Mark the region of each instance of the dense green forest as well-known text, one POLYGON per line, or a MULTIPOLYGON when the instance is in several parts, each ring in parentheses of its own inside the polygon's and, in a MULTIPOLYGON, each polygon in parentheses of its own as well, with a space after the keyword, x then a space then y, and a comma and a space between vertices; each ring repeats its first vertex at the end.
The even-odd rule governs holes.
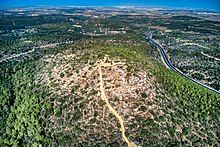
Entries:
POLYGON ((1 111, 1 136, 0 141, 1 145, 5 146, 9 146, 34 145, 36 146, 42 143, 46 144, 45 131, 44 133, 45 120, 48 114, 47 113, 50 108, 50 104, 46 100, 48 92, 44 90, 42 86, 40 86, 33 81, 36 71, 36 65, 37 61, 28 60, 28 61, 20 63, 6 63, 3 65, 1 65, 1 85, 1 105, 0 103, 1 111))

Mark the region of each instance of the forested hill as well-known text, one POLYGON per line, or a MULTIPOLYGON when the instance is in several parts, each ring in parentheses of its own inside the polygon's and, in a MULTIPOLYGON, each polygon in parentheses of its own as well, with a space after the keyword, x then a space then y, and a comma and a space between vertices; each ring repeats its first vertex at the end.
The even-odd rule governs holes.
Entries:
MULTIPOLYGON (((105 121, 115 122, 109 113, 104 120, 100 121, 102 107, 105 107, 105 103, 98 97, 96 89, 90 89, 99 85, 92 85, 88 82, 85 86, 76 82, 72 85, 70 90, 61 84, 65 84, 64 79, 68 82, 75 73, 81 74, 88 63, 92 65, 107 54, 109 59, 126 60, 127 64, 126 74, 131 76, 144 76, 138 72, 144 72, 148 78, 144 79, 152 91, 142 89, 134 94, 121 91, 128 95, 125 99, 113 99, 109 97, 110 100, 114 101, 114 106, 120 110, 117 106, 121 103, 134 103, 134 108, 138 107, 138 112, 127 126, 126 132, 131 140, 139 145, 155 144, 160 145, 165 144, 170 145, 185 144, 192 145, 213 144, 218 144, 219 116, 219 95, 209 92, 205 89, 181 77, 165 68, 148 57, 143 49, 150 50, 150 47, 143 44, 143 46, 129 46, 123 43, 113 43, 104 44, 108 39, 99 39, 89 42, 80 41, 53 53, 47 53, 43 56, 35 58, 31 57, 22 61, 9 61, 1 64, 1 139, 1 144, 6 145, 41 145, 45 146, 56 145, 81 145, 85 146, 107 144, 117 145, 125 143, 117 134, 121 132, 116 126, 112 126, 105 121), (97 128, 93 133, 91 126, 96 126, 96 124, 110 126, 104 130, 97 128), (82 117, 88 117, 90 122, 84 122, 82 117), (111 135, 104 138, 103 130, 111 135), (72 69, 64 68, 63 65, 71 65, 72 69), (88 134, 86 129, 90 130, 93 135, 88 134), (91 98, 97 98, 90 104, 91 98), (136 100, 128 96, 133 95, 136 100), (91 107, 97 107, 94 111, 91 107), (58 70, 56 74, 52 73, 58 70), (94 114, 85 114, 94 112, 94 114), (153 82, 151 78, 155 78, 153 82), (95 138, 96 141, 90 139, 95 138), (89 126, 84 126, 85 123, 89 126)), ((125 114, 121 113, 125 120, 132 114, 125 114)), ((127 107, 123 110, 130 112, 127 107)), ((124 85, 118 85, 119 87, 124 85)))

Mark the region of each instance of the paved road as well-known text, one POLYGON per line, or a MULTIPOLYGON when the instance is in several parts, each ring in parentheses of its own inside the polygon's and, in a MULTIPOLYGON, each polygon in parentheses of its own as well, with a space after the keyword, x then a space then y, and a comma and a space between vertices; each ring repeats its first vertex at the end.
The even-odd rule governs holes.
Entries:
POLYGON ((31 50, 23 53, 11 55, 7 57, 2 57, 4 58, 0 59, 0 63, 4 61, 9 60, 13 58, 20 57, 18 56, 26 55, 35 51, 35 49, 39 49, 52 48, 58 46, 58 45, 67 44, 73 43, 73 41, 65 41, 67 42, 57 43, 53 43, 42 45, 35 47, 31 50))
POLYGON ((0 58, 0 63, 4 61, 9 60, 13 58, 14 58, 24 55, 31 53, 35 51, 35 48, 32 49, 32 50, 22 53, 13 55, 6 57, 5 57, 1 59, 0 58))
POLYGON ((159 50, 161 55, 162 60, 166 67, 176 72, 187 79, 188 79, 201 86, 215 93, 220 94, 220 91, 218 91, 198 81, 188 76, 181 71, 172 64, 168 58, 166 53, 164 49, 161 44, 160 44, 153 39, 152 35, 153 35, 151 31, 147 36, 146 39, 149 41, 154 43, 159 50))

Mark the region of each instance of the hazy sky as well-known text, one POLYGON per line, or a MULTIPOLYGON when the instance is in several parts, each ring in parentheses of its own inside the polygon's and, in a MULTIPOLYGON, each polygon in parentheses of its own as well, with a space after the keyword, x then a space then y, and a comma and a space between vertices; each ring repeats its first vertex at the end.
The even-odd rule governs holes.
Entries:
POLYGON ((74 6, 156 6, 175 7, 193 8, 202 9, 216 10, 220 11, 220 0, 0 0, 0 7, 6 7, 25 6, 74 6))

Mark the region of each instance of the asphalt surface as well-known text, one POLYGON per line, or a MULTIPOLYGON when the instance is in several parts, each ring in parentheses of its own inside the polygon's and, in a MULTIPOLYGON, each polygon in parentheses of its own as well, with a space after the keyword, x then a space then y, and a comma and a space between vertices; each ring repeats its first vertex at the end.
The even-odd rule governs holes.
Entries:
POLYGON ((161 55, 162 60, 166 67, 176 72, 187 79, 188 79, 201 86, 207 89, 208 90, 218 94, 220 94, 220 92, 215 89, 212 88, 192 78, 188 76, 181 71, 172 64, 168 58, 166 53, 164 49, 161 44, 160 44, 153 39, 152 38, 152 33, 149 33, 146 38, 149 41, 154 43, 159 50, 161 55))
POLYGON ((35 48, 32 49, 32 50, 22 53, 9 56, 10 57, 6 57, 2 59, 0 59, 0 63, 4 61, 10 60, 10 59, 18 57, 24 55, 31 53, 35 51, 35 48))

